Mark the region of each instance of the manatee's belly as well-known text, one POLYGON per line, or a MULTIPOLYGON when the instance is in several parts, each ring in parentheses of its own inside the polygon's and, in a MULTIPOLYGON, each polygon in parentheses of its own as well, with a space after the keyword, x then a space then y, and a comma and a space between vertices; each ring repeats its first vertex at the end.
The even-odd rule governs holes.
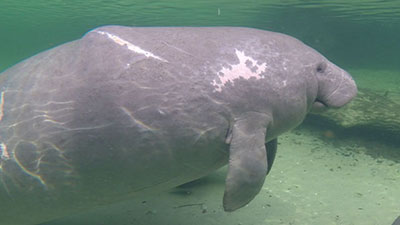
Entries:
MULTIPOLYGON (((0 130, 1 143, 0 178, 0 201, 8 204, 0 204, 0 210, 8 215, 18 214, 19 210, 27 211, 34 222, 35 214, 44 216, 36 211, 37 205, 44 207, 55 217, 73 209, 82 209, 111 202, 141 193, 163 190, 201 177, 226 164, 228 159, 228 146, 225 141, 229 126, 228 120, 216 112, 208 112, 208 115, 198 107, 198 112, 193 115, 191 110, 183 112, 175 111, 171 112, 165 109, 160 113, 159 108, 148 107, 142 114, 132 108, 113 105, 99 113, 87 107, 98 107, 87 103, 84 108, 76 99, 69 101, 53 101, 34 103, 33 99, 26 101, 7 101, 13 96, 5 94, 3 113, 8 116, 2 118, 0 130), (18 210, 11 208, 11 202, 16 205, 18 210), (26 205, 27 210, 22 210, 21 205, 26 205)), ((30 98, 28 93, 25 100, 30 98)))
MULTIPOLYGON (((99 95, 98 101, 88 101, 89 95, 66 99, 61 92, 57 92, 50 98, 36 89, 23 95, 2 91, 3 116, 0 129, 1 155, 1 190, 6 195, 17 195, 23 192, 56 192, 60 194, 65 190, 72 192, 86 192, 90 195, 117 195, 121 193, 137 192, 155 186, 168 187, 181 184, 204 175, 227 163, 228 153, 228 145, 224 142, 230 125, 222 109, 215 107, 182 107, 178 105, 165 105, 160 100, 154 99, 157 104, 127 105, 122 98, 108 102, 99 95), (96 186, 96 191, 91 190, 96 186)), ((133 96, 122 96, 133 101, 141 101, 133 96)), ((201 106, 208 103, 201 101, 201 106)))

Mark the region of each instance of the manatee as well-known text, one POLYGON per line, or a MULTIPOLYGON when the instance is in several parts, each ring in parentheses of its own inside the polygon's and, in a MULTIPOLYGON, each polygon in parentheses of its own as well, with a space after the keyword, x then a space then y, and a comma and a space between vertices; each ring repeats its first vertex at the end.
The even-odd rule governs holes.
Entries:
POLYGON ((230 27, 150 27, 146 28, 115 26, 104 26, 90 31, 80 39, 64 44, 31 57, 4 71, 0 81, 0 224, 17 225, 31 225, 105 205, 171 188, 204 176, 227 164, 228 168, 223 204, 225 211, 233 211, 247 204, 258 194, 271 167, 277 146, 277 137, 300 124, 311 109, 336 108, 345 105, 356 95, 357 87, 349 74, 297 39, 283 34, 248 28, 230 27))

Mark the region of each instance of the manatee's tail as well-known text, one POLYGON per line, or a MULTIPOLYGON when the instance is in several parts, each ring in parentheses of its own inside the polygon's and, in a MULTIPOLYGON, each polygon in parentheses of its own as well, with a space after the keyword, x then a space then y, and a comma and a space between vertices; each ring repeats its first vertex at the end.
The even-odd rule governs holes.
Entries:
POLYGON ((400 215, 394 222, 392 225, 400 225, 400 215))

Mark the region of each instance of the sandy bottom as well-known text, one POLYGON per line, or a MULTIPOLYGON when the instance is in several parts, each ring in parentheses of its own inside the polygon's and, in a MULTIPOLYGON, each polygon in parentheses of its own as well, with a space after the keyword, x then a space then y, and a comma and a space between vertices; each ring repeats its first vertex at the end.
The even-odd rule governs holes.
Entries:
POLYGON ((274 225, 282 224, 289 225, 391 225, 394 219, 400 215, 400 149, 395 146, 388 146, 378 141, 366 142, 354 139, 339 140, 333 131, 321 129, 313 129, 303 126, 280 137, 277 157, 271 172, 268 176, 263 188, 257 197, 247 206, 232 213, 225 213, 222 208, 222 200, 226 167, 203 179, 181 188, 177 188, 167 193, 159 194, 139 200, 123 202, 106 208, 99 208, 92 212, 46 223, 42 225, 152 225, 187 225, 259 225, 263 224, 274 225))

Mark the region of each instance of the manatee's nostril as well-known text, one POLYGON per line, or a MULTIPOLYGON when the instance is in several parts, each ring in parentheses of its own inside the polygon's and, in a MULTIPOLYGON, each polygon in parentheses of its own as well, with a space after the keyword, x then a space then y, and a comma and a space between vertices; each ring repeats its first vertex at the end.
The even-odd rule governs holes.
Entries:
POLYGON ((325 72, 326 66, 327 66, 326 63, 322 62, 323 63, 319 63, 316 68, 316 70, 318 73, 322 73, 325 72))

